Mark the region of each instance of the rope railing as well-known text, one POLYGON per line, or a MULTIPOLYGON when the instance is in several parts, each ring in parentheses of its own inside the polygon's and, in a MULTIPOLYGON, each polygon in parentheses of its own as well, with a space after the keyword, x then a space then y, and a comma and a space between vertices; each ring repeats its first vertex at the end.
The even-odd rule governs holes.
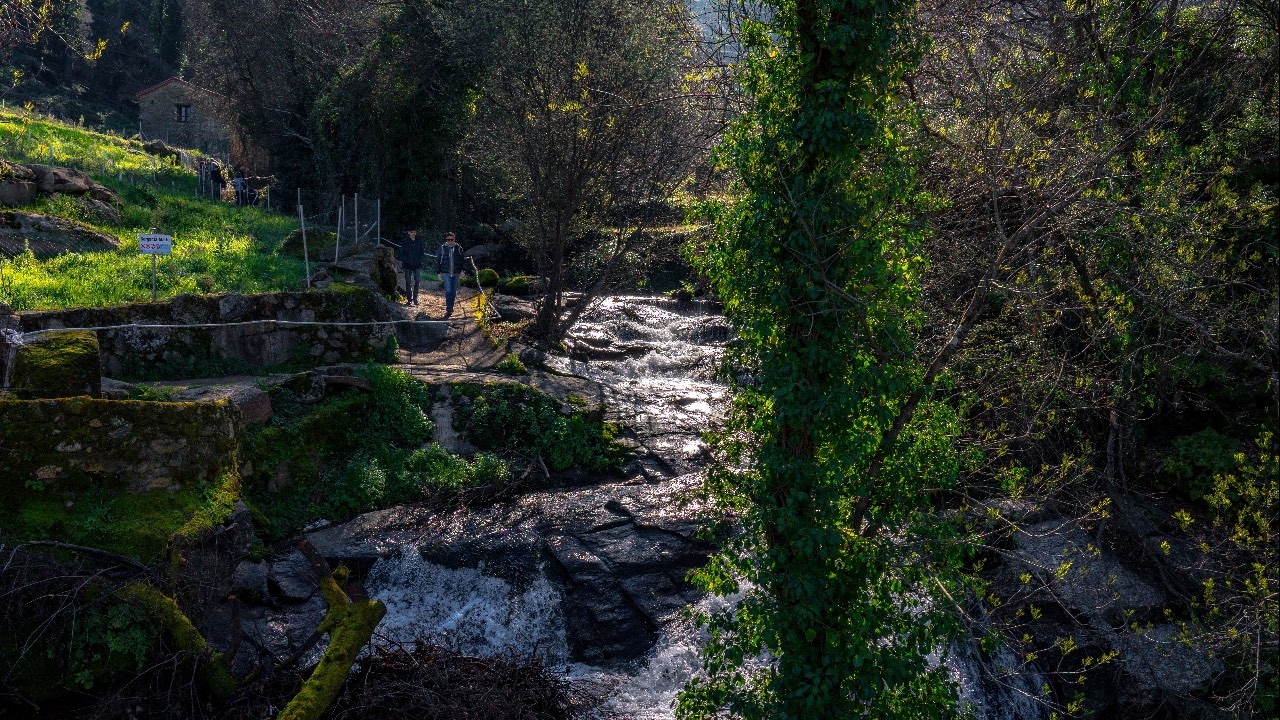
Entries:
POLYGON ((419 325, 453 325, 467 322, 466 318, 431 320, 403 319, 367 321, 308 321, 273 319, 268 318, 252 320, 215 323, 132 323, 96 326, 45 328, 23 332, 23 337, 62 332, 103 331, 133 329, 200 329, 268 324, 296 326, 350 327, 398 325, 406 324, 419 325))

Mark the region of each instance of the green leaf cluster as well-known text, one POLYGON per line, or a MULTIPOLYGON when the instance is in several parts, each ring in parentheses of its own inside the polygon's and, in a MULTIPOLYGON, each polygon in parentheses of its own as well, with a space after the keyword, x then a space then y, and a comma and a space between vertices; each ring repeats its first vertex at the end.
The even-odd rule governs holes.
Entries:
POLYGON ((954 694, 943 671, 931 667, 926 657, 944 643, 951 621, 934 596, 952 586, 956 560, 947 541, 949 532, 930 511, 930 496, 953 481, 958 466, 950 445, 955 419, 946 407, 930 402, 916 348, 921 255, 913 154, 902 134, 913 122, 895 96, 919 52, 908 23, 911 3, 850 0, 804 0, 768 4, 766 19, 743 21, 744 53, 738 75, 751 109, 729 129, 718 159, 735 181, 729 199, 706 207, 715 225, 714 236, 689 254, 724 304, 726 316, 739 333, 728 358, 739 380, 725 431, 713 439, 722 461, 706 482, 710 497, 744 529, 695 579, 714 593, 744 592, 741 603, 707 617, 711 638, 704 653, 705 675, 691 681, 680 698, 679 715, 691 718, 945 717, 955 712, 954 694))

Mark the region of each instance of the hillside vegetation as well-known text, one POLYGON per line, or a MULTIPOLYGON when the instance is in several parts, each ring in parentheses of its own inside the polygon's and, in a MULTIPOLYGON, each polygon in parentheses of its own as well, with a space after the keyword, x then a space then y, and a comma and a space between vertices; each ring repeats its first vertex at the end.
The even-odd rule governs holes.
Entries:
POLYGON ((66 218, 120 240, 118 249, 99 252, 69 252, 43 261, 30 252, 0 258, 0 302, 21 310, 107 305, 151 299, 151 259, 138 253, 137 235, 154 229, 175 236, 173 255, 158 259, 157 292, 160 297, 199 292, 265 292, 299 286, 304 272, 300 260, 277 252, 287 234, 297 227, 295 218, 254 207, 239 207, 197 195, 197 174, 177 164, 173 159, 148 153, 139 141, 96 132, 22 112, 0 111, 0 156, 19 162, 35 162, 81 169, 120 195, 119 221, 105 221, 70 196, 41 196, 20 211, 66 218))

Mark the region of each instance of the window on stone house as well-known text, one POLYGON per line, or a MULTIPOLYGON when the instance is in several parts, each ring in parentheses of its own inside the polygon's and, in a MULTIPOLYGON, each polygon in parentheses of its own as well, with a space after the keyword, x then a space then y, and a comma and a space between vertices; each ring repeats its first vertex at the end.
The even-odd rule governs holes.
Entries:
POLYGON ((189 122, 191 118, 191 106, 186 104, 175 104, 176 114, 176 118, 178 122, 189 122))

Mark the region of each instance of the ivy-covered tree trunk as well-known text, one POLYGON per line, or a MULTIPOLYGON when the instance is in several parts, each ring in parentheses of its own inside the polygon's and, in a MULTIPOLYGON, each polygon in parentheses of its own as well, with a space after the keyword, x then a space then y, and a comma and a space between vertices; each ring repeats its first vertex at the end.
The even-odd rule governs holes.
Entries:
POLYGON ((949 413, 928 401, 916 343, 920 232, 913 221, 913 157, 898 133, 912 120, 894 94, 918 52, 905 24, 913 5, 899 0, 872 4, 854 0, 803 0, 773 3, 767 21, 743 21, 744 57, 738 73, 752 108, 731 129, 719 153, 722 165, 736 181, 732 200, 710 207, 717 233, 692 259, 715 289, 739 335, 728 362, 750 379, 739 382, 725 432, 715 444, 724 462, 709 474, 709 493, 745 530, 698 575, 705 588, 722 595, 745 589, 742 602, 709 618, 712 636, 705 653, 705 676, 692 681, 680 698, 683 718, 737 717, 754 718, 940 717, 954 712, 954 699, 942 672, 930 669, 926 657, 944 641, 949 621, 931 596, 951 581, 928 498, 955 477, 949 413))

